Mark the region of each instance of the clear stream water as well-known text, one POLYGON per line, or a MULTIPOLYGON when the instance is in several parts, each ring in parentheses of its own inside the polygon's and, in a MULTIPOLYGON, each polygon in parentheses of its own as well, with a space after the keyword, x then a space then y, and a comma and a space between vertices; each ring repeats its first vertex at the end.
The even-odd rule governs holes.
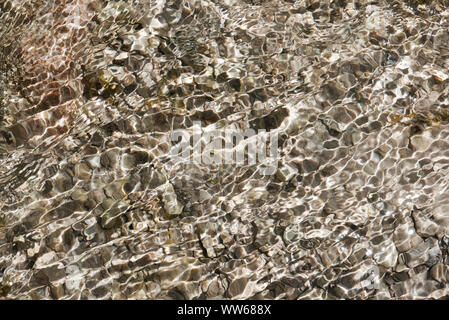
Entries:
POLYGON ((0 299, 437 299, 448 297, 449 194, 448 189, 449 152, 448 143, 449 14, 447 1, 389 1, 185 0, 115 1, 65 0, 54 1, 6 0, 0 1, 0 299), (220 147, 207 154, 188 139, 191 152, 174 163, 172 157, 179 144, 170 138, 175 130, 191 133, 197 126, 205 130, 255 130, 258 139, 268 132, 276 136, 275 170, 273 175, 261 174, 262 162, 210 163, 203 160, 220 153, 220 147))

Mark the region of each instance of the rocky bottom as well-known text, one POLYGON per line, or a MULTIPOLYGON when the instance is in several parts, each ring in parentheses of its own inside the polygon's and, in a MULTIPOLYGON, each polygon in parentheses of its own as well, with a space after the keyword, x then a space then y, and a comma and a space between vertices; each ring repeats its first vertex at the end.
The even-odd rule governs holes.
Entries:
POLYGON ((449 1, 285 0, 144 0, 123 1, 65 0, 7 0, 0 2, 0 299, 440 299, 448 297, 449 198, 448 182, 449 162, 449 1), (277 138, 275 174, 261 174, 263 163, 243 162, 217 163, 205 160, 220 153, 217 148, 211 153, 192 145, 188 154, 175 158, 179 145, 171 136, 175 131, 191 132, 200 126, 201 130, 254 130, 259 138, 268 132, 277 138))

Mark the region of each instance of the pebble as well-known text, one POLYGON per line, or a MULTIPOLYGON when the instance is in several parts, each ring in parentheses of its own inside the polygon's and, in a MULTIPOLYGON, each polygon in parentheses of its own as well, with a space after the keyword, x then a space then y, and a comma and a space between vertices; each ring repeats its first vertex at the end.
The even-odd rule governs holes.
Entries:
POLYGON ((246 278, 239 278, 234 280, 230 283, 228 288, 227 291, 226 291, 229 298, 234 298, 239 296, 243 294, 248 283, 248 279, 246 278))

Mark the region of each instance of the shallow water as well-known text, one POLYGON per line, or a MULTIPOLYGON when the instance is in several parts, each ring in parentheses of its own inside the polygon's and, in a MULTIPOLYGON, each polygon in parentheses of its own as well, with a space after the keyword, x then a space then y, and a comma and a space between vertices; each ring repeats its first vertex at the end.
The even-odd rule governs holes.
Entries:
POLYGON ((426 299, 447 297, 449 228, 448 147, 449 10, 447 1, 273 1, 255 0, 175 1, 8 0, 0 2, 0 299, 426 299), (178 144, 171 139, 175 130, 190 134, 199 126, 204 130, 253 130, 262 138, 264 129, 277 137, 275 175, 261 175, 262 163, 207 163, 204 148, 200 163, 191 160, 199 156, 198 149, 173 161, 178 144))

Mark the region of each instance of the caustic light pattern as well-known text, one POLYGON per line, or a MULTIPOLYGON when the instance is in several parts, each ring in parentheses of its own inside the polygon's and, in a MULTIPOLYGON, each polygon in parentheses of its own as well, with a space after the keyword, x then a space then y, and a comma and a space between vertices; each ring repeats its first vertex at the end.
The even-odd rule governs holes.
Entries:
POLYGON ((1 0, 0 5, 0 299, 436 299, 448 297, 449 187, 449 16, 448 1, 264 0, 135 0, 131 1, 57 0, 1 0), (259 142, 265 133, 276 137, 274 172, 262 175, 264 163, 251 160, 238 140, 231 146, 244 154, 242 161, 208 161, 224 151, 219 148, 201 148, 205 140, 186 141, 186 156, 178 156, 179 142, 172 139, 174 132, 191 132, 196 126, 208 131, 253 132, 259 142))

